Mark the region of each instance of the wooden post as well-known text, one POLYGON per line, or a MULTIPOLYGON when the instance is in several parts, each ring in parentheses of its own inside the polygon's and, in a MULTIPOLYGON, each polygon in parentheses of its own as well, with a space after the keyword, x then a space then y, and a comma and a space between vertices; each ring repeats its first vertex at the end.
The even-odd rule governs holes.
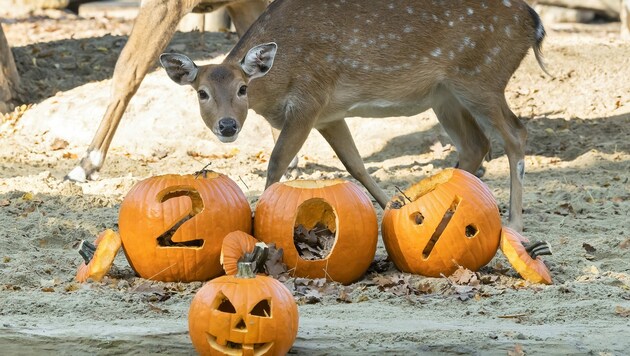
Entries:
POLYGON ((630 0, 623 0, 621 7, 620 20, 621 18, 621 32, 622 38, 629 39, 630 39, 630 0))
POLYGON ((13 55, 5 36, 1 24, 0 27, 0 113, 6 113, 12 109, 10 102, 11 100, 16 98, 17 91, 19 84, 19 78, 13 55))

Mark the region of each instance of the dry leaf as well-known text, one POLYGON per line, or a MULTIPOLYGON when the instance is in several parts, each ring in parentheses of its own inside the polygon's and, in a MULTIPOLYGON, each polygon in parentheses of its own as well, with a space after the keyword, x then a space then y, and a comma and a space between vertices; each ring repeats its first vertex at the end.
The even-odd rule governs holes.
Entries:
POLYGON ((74 153, 70 152, 65 152, 62 156, 62 158, 66 159, 70 159, 74 160, 78 159, 78 155, 74 153))
POLYGON ((2 199, 4 200, 0 200, 0 207, 9 206, 11 203, 9 199, 2 199))
POLYGON ((625 308, 621 306, 616 306, 615 308, 615 312, 618 316, 625 317, 630 317, 630 308, 625 308))
POLYGON ((516 344, 513 350, 508 350, 507 354, 509 355, 507 356, 524 356, 525 354, 521 344, 516 344))
POLYGON ((593 253, 596 252, 596 248, 595 248, 591 245, 585 242, 585 243, 582 244, 582 246, 585 250, 585 251, 589 253, 593 253))
POLYGON ((50 148, 54 151, 64 149, 67 147, 68 147, 69 143, 68 141, 58 138, 56 138, 52 143, 50 148))

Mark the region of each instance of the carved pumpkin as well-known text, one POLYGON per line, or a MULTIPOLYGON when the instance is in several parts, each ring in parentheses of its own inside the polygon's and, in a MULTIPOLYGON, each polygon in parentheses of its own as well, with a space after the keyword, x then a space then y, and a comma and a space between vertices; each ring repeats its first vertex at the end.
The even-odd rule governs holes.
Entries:
POLYGON ((87 241, 82 240, 78 248, 78 252, 82 256, 84 260, 79 267, 75 277, 78 282, 85 282, 89 279, 96 281, 100 281, 109 271, 118 252, 121 246, 121 239, 119 235, 111 229, 107 229, 99 234, 93 244, 87 241))
POLYGON ((552 284, 552 279, 548 269, 543 260, 540 256, 547 255, 551 255, 551 248, 548 242, 538 242, 530 244, 526 247, 523 245, 523 241, 529 241, 512 229, 507 227, 503 227, 501 235, 501 249, 504 254, 510 263, 523 279, 535 283, 552 284))
POLYGON ((226 274, 233 275, 237 273, 237 266, 240 259, 247 253, 251 253, 258 242, 259 241, 252 236, 242 231, 234 231, 225 236, 221 249, 220 262, 226 274))
POLYGON ((382 232, 384 244, 391 259, 399 270, 432 277, 449 276, 460 266, 476 271, 490 261, 496 253, 499 244, 501 221, 495 199, 486 185, 473 175, 465 171, 457 169, 446 169, 438 174, 423 180, 411 187, 402 194, 396 196, 387 204, 382 221, 382 232))
POLYGON ((378 234, 378 225, 375 211, 370 198, 353 182, 338 180, 302 180, 276 183, 267 188, 257 203, 254 222, 254 237, 268 244, 273 243, 284 252, 283 261, 294 276, 312 278, 325 278, 346 284, 356 281, 364 274, 374 258, 378 234), (312 230, 317 226, 322 226, 329 230, 334 237, 330 251, 323 258, 307 260, 297 250, 294 236, 297 226, 312 230))
POLYGON ((290 291, 280 282, 270 277, 253 274, 251 262, 239 262, 237 275, 226 275, 207 282, 196 294, 192 301, 189 313, 189 334, 195 348, 200 355, 285 355, 290 349, 296 337, 298 329, 298 313, 297 306, 290 291))
POLYGON ((167 175, 151 177, 140 182, 133 187, 122 202, 119 215, 119 226, 124 250, 131 267, 143 278, 165 281, 204 281, 220 275, 223 271, 219 262, 221 245, 224 237, 229 233, 236 230, 251 232, 251 210, 249 204, 240 188, 229 178, 221 174, 206 171, 203 175, 167 175))

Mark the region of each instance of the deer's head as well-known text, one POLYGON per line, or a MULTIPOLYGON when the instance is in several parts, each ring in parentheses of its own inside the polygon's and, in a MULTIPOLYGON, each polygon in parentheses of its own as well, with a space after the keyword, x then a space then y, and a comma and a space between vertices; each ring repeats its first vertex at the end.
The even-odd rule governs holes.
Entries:
POLYGON ((272 42, 252 47, 238 63, 227 63, 198 66, 189 58, 185 55, 173 53, 165 53, 160 56, 160 61, 170 78, 175 82, 181 85, 191 85, 197 92, 201 115, 205 123, 218 138, 222 142, 226 143, 235 141, 247 116, 248 106, 247 88, 250 81, 267 74, 272 67, 277 48, 277 44, 272 42))

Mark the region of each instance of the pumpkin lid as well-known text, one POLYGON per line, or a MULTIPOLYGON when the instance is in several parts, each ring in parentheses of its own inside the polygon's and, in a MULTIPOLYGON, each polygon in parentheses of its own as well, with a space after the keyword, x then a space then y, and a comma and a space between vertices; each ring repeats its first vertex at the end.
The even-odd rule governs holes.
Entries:
POLYGON ((80 282, 85 282, 89 279, 99 281, 107 274, 111 267, 118 251, 121 247, 121 240, 120 235, 109 228, 99 234, 97 238, 93 243, 83 240, 79 243, 78 249, 78 253, 83 257, 84 261, 79 267, 76 276, 76 280, 80 282))
POLYGON ((502 227, 500 248, 512 266, 524 279, 534 283, 552 284, 552 279, 549 271, 543 260, 540 256, 552 254, 551 247, 547 241, 541 241, 527 244, 525 247, 522 242, 529 241, 513 229, 506 227, 502 227))

